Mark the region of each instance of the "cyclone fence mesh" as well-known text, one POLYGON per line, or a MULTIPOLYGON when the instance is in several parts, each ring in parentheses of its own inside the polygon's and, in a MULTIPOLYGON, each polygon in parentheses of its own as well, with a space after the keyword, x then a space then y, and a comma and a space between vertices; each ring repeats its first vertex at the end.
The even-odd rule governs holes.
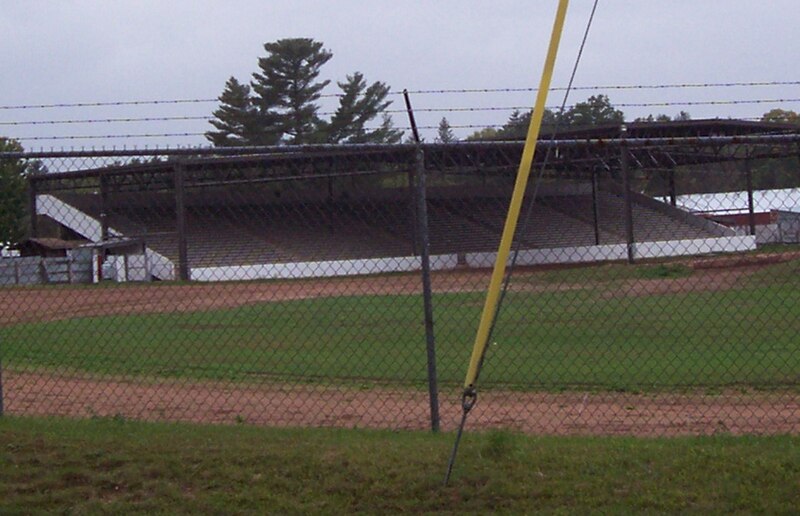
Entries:
MULTIPOLYGON (((461 389, 523 146, 517 141, 443 144, 14 153, 0 154, 0 168, 25 176, 24 237, 0 261, 0 348, 2 411, 7 414, 307 426, 453 429, 459 420, 461 389)), ((760 136, 541 141, 514 241, 515 263, 479 380, 479 401, 469 420, 475 428, 503 427, 534 433, 661 435, 729 433, 798 433, 800 420, 800 137, 760 136)))

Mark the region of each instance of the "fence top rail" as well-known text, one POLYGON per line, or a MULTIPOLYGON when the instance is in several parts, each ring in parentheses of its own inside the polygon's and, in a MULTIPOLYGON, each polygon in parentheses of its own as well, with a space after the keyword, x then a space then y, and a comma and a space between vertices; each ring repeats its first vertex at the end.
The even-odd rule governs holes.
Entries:
MULTIPOLYGON (((94 149, 6 152, 0 152, 0 159, 40 159, 118 157, 181 157, 185 159, 285 155, 283 156, 326 153, 353 155, 364 153, 396 153, 411 152, 416 149, 416 144, 410 143, 394 144, 324 144, 269 146, 175 148, 147 149, 94 149)), ((765 134, 722 136, 662 137, 630 138, 578 138, 564 139, 542 138, 537 145, 544 147, 638 147, 700 145, 730 145, 785 144, 800 143, 800 132, 785 134, 765 134)), ((525 142, 513 140, 498 141, 462 141, 447 143, 421 143, 422 150, 497 148, 501 149, 521 147, 525 142)))

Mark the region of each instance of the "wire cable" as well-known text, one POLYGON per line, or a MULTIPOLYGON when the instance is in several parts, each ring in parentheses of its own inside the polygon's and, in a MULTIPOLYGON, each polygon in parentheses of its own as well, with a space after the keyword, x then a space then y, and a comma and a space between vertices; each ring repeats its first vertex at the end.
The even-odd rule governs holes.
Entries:
MULTIPOLYGON (((626 90, 696 89, 713 88, 750 87, 799 86, 800 80, 795 81, 762 81, 740 82, 694 83, 619 85, 598 85, 576 86, 569 87, 571 91, 626 90)), ((158 99, 61 103, 6 105, 0 105, 0 110, 55 109, 62 108, 130 106, 153 105, 190 104, 212 103, 219 102, 219 98, 196 98, 192 99, 158 99)), ((458 94, 534 92, 539 89, 532 87, 520 87, 516 88, 471 88, 449 89, 429 89, 409 90, 409 94, 421 95, 434 94, 458 94)), ((342 94, 334 93, 324 94, 319 98, 340 98, 342 94)), ((551 88, 551 91, 567 91, 567 86, 551 88)), ((389 95, 402 95, 402 91, 391 91, 389 95)))
MULTIPOLYGON (((450 456, 444 481, 444 486, 448 484, 454 465, 459 445, 467 419, 468 414, 477 402, 477 391, 475 387, 486 355, 487 345, 491 339, 502 303, 505 296, 519 251, 520 240, 518 239, 516 248, 509 268, 506 272, 499 300, 494 308, 493 318, 489 326, 488 333, 480 354, 474 376, 470 385, 466 387, 462 395, 462 416, 452 451, 450 456)), ((564 99, 562 103, 562 111, 565 107, 570 91, 570 87, 574 80, 589 33, 599 0, 595 0, 593 6, 573 68, 568 86, 565 91, 564 99)), ((533 201, 537 192, 540 181, 550 155, 550 148, 536 180, 533 201)), ((530 217, 532 203, 531 201, 523 228, 527 225, 527 221, 530 217)), ((555 139, 556 127, 550 139, 555 139)), ((498 252, 497 261, 501 259, 498 252)), ((543 81, 542 86, 547 86, 543 81)))
MULTIPOLYGON (((190 116, 132 117, 84 119, 42 120, 23 121, 0 121, 0 126, 26 126, 125 123, 180 121, 213 121, 213 116, 202 115, 190 116)), ((626 103, 617 103, 612 106, 616 108, 647 107, 724 106, 737 105, 772 104, 799 103, 800 98, 776 98, 772 99, 715 100, 705 101, 677 101, 626 103)), ((415 109, 415 112, 427 112, 431 113, 440 112, 448 113, 471 112, 526 111, 530 110, 530 106, 490 106, 486 107, 436 107, 415 109)), ((394 114, 405 113, 405 110, 399 109, 395 110, 384 110, 388 114, 394 114)), ((567 106, 548 106, 547 110, 564 110, 567 106)), ((318 115, 334 115, 333 111, 319 112, 318 115)), ((570 108, 578 106, 573 104, 570 108)))

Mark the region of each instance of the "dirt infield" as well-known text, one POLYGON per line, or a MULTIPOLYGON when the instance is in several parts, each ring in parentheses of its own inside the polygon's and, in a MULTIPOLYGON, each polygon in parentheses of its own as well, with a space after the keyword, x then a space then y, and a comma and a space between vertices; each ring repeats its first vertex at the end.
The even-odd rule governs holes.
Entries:
MULTIPOLYGON (((180 313, 227 308, 258 303, 338 296, 377 294, 410 294, 421 292, 421 284, 418 275, 387 276, 265 282, 261 281, 181 284, 133 284, 94 288, 54 288, 50 287, 7 289, 0 289, 0 324, 46 321, 88 316, 154 313, 180 313)), ((442 279, 440 283, 443 290, 465 288, 470 284, 465 273, 442 279)), ((478 288, 473 279, 471 288, 478 288)))
MULTIPOLYGON (((379 388, 363 390, 302 385, 238 385, 230 383, 123 380, 70 375, 57 376, 38 373, 7 373, 4 379, 7 413, 15 415, 50 415, 74 417, 121 417, 153 421, 178 421, 225 424, 243 423, 270 426, 369 428, 422 430, 430 427, 428 396, 422 391, 379 388)), ((506 428, 533 434, 570 435, 614 435, 659 436, 729 434, 780 434, 800 432, 800 396, 797 392, 697 394, 669 394, 500 392, 483 393, 469 420, 472 429, 506 428)), ((461 414, 458 391, 441 393, 441 420, 444 431, 454 429, 461 414)))
MULTIPOLYGON (((421 282, 418 273, 405 274, 285 281, 260 281, 182 284, 134 284, 94 287, 33 287, 0 289, 0 325, 58 320, 89 316, 156 313, 180 313, 229 308, 258 303, 338 296, 410 294, 421 293, 421 282)), ((682 262, 702 272, 689 279, 631 279, 616 287, 617 295, 634 295, 657 294, 682 291, 705 291, 731 288, 738 280, 767 266, 800 257, 800 253, 784 253, 754 258, 740 259, 717 258, 682 262)), ((463 270, 433 273, 432 284, 435 292, 482 292, 487 288, 490 270, 463 270)), ((522 283, 511 287, 529 291, 552 291, 594 287, 591 283, 522 283)), ((521 269, 519 275, 529 274, 530 270, 521 269)))
MULTIPOLYGON (((75 417, 112 416, 140 419, 233 424, 238 422, 274 426, 316 426, 421 429, 429 428, 428 398, 425 392, 398 388, 338 388, 308 385, 242 384, 198 381, 119 379, 72 374, 60 375, 40 373, 5 371, 3 379, 6 412, 19 415, 54 415, 75 417)), ((800 393, 796 390, 770 393, 744 392, 672 394, 505 392, 486 392, 469 419, 472 428, 512 428, 534 434, 644 435, 707 435, 721 432, 767 434, 800 433, 800 393)), ((87 316, 156 313, 182 313, 234 307, 258 303, 338 296, 380 294, 414 294, 422 292, 418 274, 391 275, 314 280, 188 284, 138 284, 92 287, 33 287, 0 289, 0 325, 60 320, 87 316)), ((618 279, 608 296, 633 296, 688 291, 710 291, 731 289, 741 280, 766 266, 799 258, 800 253, 759 257, 707 259, 679 262, 698 271, 690 276, 668 279, 618 279)), ((434 274, 433 285, 435 292, 483 292, 488 282, 489 271, 463 270, 434 274)), ((530 291, 547 291, 594 288, 592 282, 549 282, 523 269, 514 288, 530 291)), ((454 429, 460 415, 459 394, 456 390, 441 395, 442 429, 454 429)))

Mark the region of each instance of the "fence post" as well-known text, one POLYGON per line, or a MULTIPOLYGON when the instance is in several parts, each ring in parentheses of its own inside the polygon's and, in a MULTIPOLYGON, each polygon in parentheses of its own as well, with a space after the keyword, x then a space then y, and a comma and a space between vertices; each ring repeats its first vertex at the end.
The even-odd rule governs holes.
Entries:
MULTIPOLYGON (((422 243, 418 241, 420 219, 419 221, 419 215, 418 204, 415 205, 415 200, 417 196, 414 183, 414 178, 418 176, 418 170, 411 169, 408 173, 408 182, 412 219, 411 237, 413 254, 420 257, 420 247, 422 243)), ((409 96, 408 90, 404 88, 403 94, 413 138, 418 150, 421 142, 409 96)), ((424 168, 424 158, 423 160, 423 170, 424 168)))
POLYGON ((106 249, 105 245, 108 240, 109 236, 108 211, 109 207, 109 194, 108 181, 105 174, 101 174, 99 179, 100 191, 100 207, 101 241, 103 245, 98 248, 98 254, 97 273, 98 281, 102 282, 103 278, 103 265, 106 259, 106 249))
POLYGON ((754 208, 753 187, 750 159, 745 159, 745 168, 746 182, 748 205, 748 211, 749 233, 750 235, 755 236, 756 232, 756 225, 754 208))
POLYGON ((49 274, 47 268, 46 262, 44 258, 40 258, 38 266, 39 270, 39 273, 41 284, 45 284, 49 283, 49 274))
POLYGON ((37 238, 38 236, 37 204, 37 197, 36 178, 34 174, 29 176, 28 181, 29 208, 30 212, 30 238, 37 238))
POLYGON ((432 432, 438 432, 440 427, 435 345, 434 325, 430 271, 429 241, 428 226, 424 153, 418 145, 415 151, 417 207, 417 226, 419 234, 420 254, 422 269, 423 297, 425 326, 429 393, 431 424, 432 432))
POLYGON ((593 166, 591 175, 592 191, 592 207, 593 225, 595 241, 595 245, 600 245, 599 211, 598 198, 598 187, 597 168, 593 166))
POLYGON ((2 356, 0 352, 0 417, 4 416, 4 400, 3 379, 2 356))
POLYGON ((674 167, 670 167, 668 172, 669 194, 670 202, 671 206, 676 207, 677 203, 677 196, 675 176, 675 172, 674 167))
POLYGON ((178 279, 185 281, 189 281, 190 277, 190 272, 188 260, 188 248, 186 232, 185 203, 184 168, 183 162, 177 161, 174 167, 175 211, 176 209, 176 227, 178 243, 178 279))
POLYGON ((624 191, 625 228, 626 230, 627 252, 627 257, 628 263, 633 264, 635 259, 635 246, 633 220, 631 192, 628 161, 628 148, 623 144, 621 148, 621 158, 620 160, 624 191))
POLYGON ((412 222, 410 229, 412 249, 411 250, 414 256, 419 256, 418 227, 419 225, 417 203, 417 196, 415 182, 415 174, 414 169, 409 169, 408 175, 409 210, 411 214, 412 222))
POLYGON ((100 208, 101 236, 101 240, 106 241, 109 236, 108 211, 109 207, 109 189, 107 177, 104 174, 99 177, 101 207, 100 208))

